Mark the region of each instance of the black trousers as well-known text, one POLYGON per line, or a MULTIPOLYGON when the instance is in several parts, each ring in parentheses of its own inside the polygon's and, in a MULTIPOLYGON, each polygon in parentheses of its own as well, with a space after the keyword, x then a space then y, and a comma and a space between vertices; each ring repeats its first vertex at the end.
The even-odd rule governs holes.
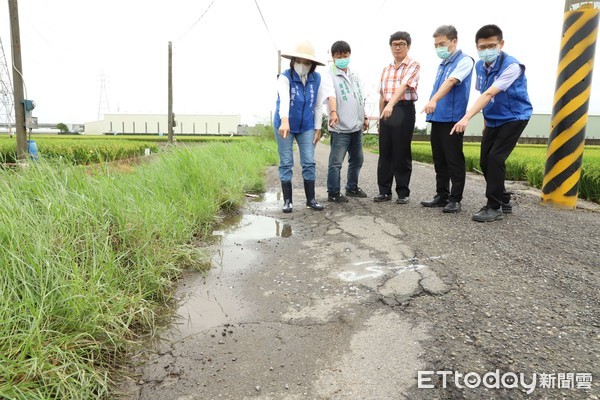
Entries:
POLYGON ((505 188, 505 175, 506 169, 505 164, 506 160, 515 147, 520 136, 528 124, 528 120, 520 120, 506 123, 497 127, 485 127, 481 144, 480 163, 481 168, 486 180, 486 189, 487 205, 494 209, 498 209, 502 203, 508 203, 511 197, 505 188))
POLYGON ((462 199, 466 177, 466 172, 465 159, 463 151, 463 134, 449 134, 456 122, 432 122, 430 139, 432 151, 434 166, 436 174, 436 192, 439 197, 443 199, 447 199, 452 202, 460 202, 462 199), (453 187, 450 190, 450 181, 453 187))
POLYGON ((400 101, 394 106, 392 114, 389 118, 380 120, 379 139, 379 157, 377 171, 378 186, 380 194, 391 194, 393 180, 395 179, 396 183, 395 191, 399 197, 408 197, 410 193, 409 186, 412 170, 412 163, 411 144, 415 122, 415 107, 413 102, 405 101, 400 101))

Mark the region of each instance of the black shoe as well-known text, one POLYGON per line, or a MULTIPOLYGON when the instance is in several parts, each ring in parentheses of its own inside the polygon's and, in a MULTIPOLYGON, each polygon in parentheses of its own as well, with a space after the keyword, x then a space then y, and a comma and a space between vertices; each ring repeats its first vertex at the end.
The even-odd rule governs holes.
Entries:
POLYGON ((513 207, 514 203, 513 202, 509 200, 510 201, 506 203, 502 203, 501 207, 504 214, 509 214, 513 212, 513 207))
POLYGON ((407 196, 405 197, 400 197, 396 200, 396 204, 408 204, 409 202, 409 197, 407 196))
POLYGON ((448 204, 441 210, 445 213, 456 213, 460 211, 461 209, 461 203, 459 202, 448 202, 448 204))
POLYGON ((392 199, 392 195, 390 194, 379 194, 373 198, 373 201, 376 202, 382 202, 389 201, 392 199))
POLYGON ((447 198, 441 198, 440 196, 436 195, 431 200, 427 201, 421 201, 421 203, 420 204, 426 207, 442 207, 446 206, 449 202, 447 198))
POLYGON ((306 203, 306 207, 317 211, 321 211, 325 208, 323 206, 314 199, 312 199, 306 203))
POLYGON ((503 213, 501 208, 497 209, 498 210, 493 209, 486 205, 477 213, 472 216, 472 220, 479 222, 491 222, 497 220, 503 219, 503 213))
POLYGON ((368 196, 367 195, 361 188, 357 187, 354 189, 347 189, 346 192, 346 196, 351 197, 365 198, 368 196))
POLYGON ((328 201, 333 202, 339 203, 343 203, 348 202, 348 198, 347 198, 339 192, 334 192, 336 193, 330 193, 328 196, 328 201))

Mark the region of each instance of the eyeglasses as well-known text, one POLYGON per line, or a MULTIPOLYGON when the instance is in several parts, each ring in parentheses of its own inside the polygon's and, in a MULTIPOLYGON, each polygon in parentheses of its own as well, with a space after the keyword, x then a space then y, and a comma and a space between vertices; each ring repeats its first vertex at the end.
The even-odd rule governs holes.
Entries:
POLYGON ((403 48, 408 46, 409 45, 405 42, 392 42, 390 46, 393 48, 403 48))
POLYGON ((498 41, 497 43, 493 43, 485 45, 478 45, 476 50, 483 51, 487 49, 492 50, 497 48, 500 43, 498 41))

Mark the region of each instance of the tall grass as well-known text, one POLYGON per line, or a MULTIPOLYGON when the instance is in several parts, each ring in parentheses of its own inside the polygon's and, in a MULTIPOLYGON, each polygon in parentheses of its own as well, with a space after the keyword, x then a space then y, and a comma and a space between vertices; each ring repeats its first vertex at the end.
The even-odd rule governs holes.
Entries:
MULTIPOLYGON (((37 134, 31 137, 36 143, 40 157, 45 158, 59 158, 75 164, 88 164, 111 161, 140 156, 144 154, 147 147, 154 153, 159 152, 159 146, 164 147, 168 141, 168 136, 146 135, 118 135, 114 136, 100 135, 59 135, 37 134)), ((219 142, 224 143, 243 141, 248 138, 237 136, 202 136, 198 135, 182 136, 175 135, 174 140, 178 143, 199 144, 219 142)), ((15 163, 17 159, 16 139, 5 136, 0 136, 0 163, 15 163)))
POLYGON ((185 266, 200 267, 203 259, 194 245, 195 240, 209 232, 219 210, 238 206, 243 200, 245 192, 263 190, 263 168, 276 162, 277 157, 273 142, 249 140, 238 143, 208 145, 167 151, 158 155, 155 161, 139 166, 131 172, 119 172, 108 167, 92 170, 64 164, 32 163, 29 168, 17 171, 0 171, 0 324, 0 399, 77 399, 108 398, 110 391, 110 371, 137 332, 151 332, 155 323, 155 306, 169 299, 173 282, 185 266))

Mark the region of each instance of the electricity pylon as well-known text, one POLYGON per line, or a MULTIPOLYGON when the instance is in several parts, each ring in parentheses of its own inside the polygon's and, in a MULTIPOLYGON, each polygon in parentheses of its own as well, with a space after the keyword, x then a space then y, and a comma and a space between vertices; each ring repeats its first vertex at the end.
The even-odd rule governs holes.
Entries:
POLYGON ((99 99, 97 119, 101 120, 106 112, 110 112, 110 107, 108 99, 106 76, 103 71, 99 74, 99 78, 100 94, 99 99))
POLYGON ((1 38, 0 39, 0 126, 6 129, 8 133, 12 136, 13 128, 15 122, 14 113, 14 96, 12 83, 5 53, 1 38))

